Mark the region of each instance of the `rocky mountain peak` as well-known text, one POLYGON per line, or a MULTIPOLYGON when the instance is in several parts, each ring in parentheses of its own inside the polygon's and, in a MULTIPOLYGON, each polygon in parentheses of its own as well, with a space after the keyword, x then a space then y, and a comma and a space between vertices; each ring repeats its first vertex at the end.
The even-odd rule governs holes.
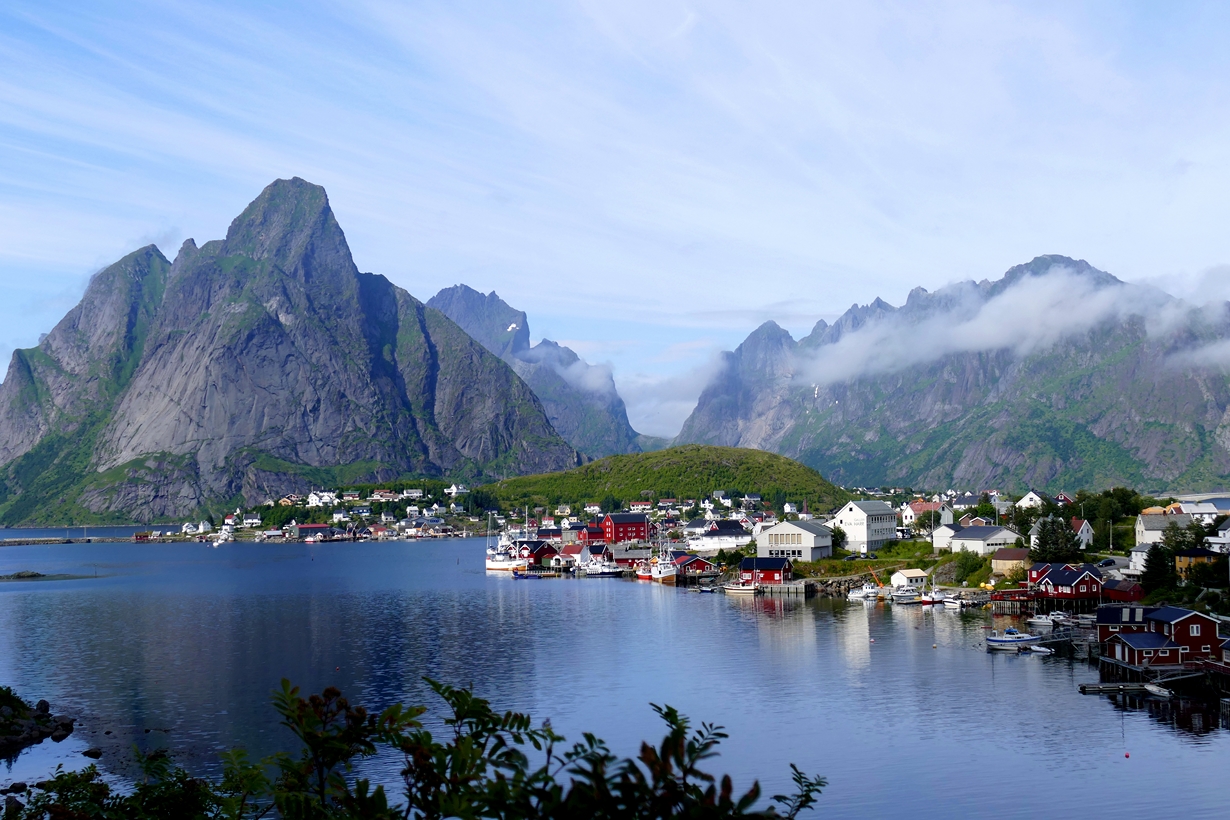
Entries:
POLYGON ((264 189, 231 224, 220 251, 221 256, 244 256, 254 260, 268 260, 285 272, 306 283, 315 279, 357 274, 346 239, 332 211, 324 188, 296 177, 289 180, 276 180, 264 189))

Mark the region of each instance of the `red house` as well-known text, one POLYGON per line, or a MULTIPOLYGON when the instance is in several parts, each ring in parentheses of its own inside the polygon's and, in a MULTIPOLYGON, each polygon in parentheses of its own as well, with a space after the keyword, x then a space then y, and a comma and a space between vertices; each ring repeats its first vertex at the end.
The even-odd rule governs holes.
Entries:
POLYGON ((585 527, 576 530, 576 538, 578 542, 585 543, 602 543, 606 541, 604 529, 598 524, 592 522, 585 527))
POLYGON ((648 518, 645 514, 625 513, 614 513, 605 515, 601 525, 607 543, 617 543, 636 540, 646 540, 649 536, 649 525, 648 518))
POLYGON ((1217 661, 1221 651, 1221 640, 1218 634, 1218 622, 1209 616, 1179 607, 1163 607, 1143 616, 1148 631, 1112 634, 1106 643, 1108 656, 1133 666, 1161 666, 1180 665, 1185 662, 1200 659, 1217 661))
POLYGON ((1106 644, 1114 634, 1128 634, 1149 631, 1150 623, 1144 619, 1157 610, 1157 607, 1133 606, 1103 604, 1097 608, 1096 623, 1099 644, 1106 644))
POLYGON ((528 559, 530 566, 541 566, 546 567, 551 565, 551 559, 559 554, 559 550, 550 544, 546 543, 541 543, 534 548, 529 554, 528 559))
POLYGON ((792 579, 792 566, 788 558, 771 558, 749 557, 743 559, 740 565, 740 582, 744 584, 780 584, 788 582, 792 579))
POLYGON ((674 555, 673 562, 677 568, 677 572, 684 575, 711 572, 715 570, 716 566, 711 562, 698 556, 686 553, 674 555))
POLYGON ((1036 592, 1038 599, 1062 604, 1077 609, 1087 609, 1101 599, 1103 579, 1098 569, 1091 564, 1050 564, 1040 563, 1031 567, 1028 573, 1030 582, 1036 592))
POLYGON ((1103 581, 1103 597, 1105 601, 1124 602, 1130 603, 1142 600, 1145 592, 1139 583, 1125 579, 1108 579, 1103 581))

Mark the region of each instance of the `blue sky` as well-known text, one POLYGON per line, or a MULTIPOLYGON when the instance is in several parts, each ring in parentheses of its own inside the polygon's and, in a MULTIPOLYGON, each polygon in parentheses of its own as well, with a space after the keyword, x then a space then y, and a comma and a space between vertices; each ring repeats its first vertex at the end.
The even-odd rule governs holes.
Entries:
POLYGON ((33 344, 78 300, 90 273, 150 241, 172 256, 184 238, 216 239, 245 204, 275 177, 300 176, 326 186, 361 270, 378 271, 425 301, 441 287, 463 282, 529 311, 533 333, 569 344, 591 361, 610 363, 638 430, 674 434, 711 371, 714 357, 770 317, 797 334, 877 295, 899 305, 910 288, 990 277, 1044 252, 1075 256, 1128 280, 1148 280, 1196 301, 1230 297, 1227 202, 1230 197, 1230 93, 1226 7, 1193 3, 637 3, 53 3, 7 2, 0 11, 0 280, 7 298, 0 356, 33 344))

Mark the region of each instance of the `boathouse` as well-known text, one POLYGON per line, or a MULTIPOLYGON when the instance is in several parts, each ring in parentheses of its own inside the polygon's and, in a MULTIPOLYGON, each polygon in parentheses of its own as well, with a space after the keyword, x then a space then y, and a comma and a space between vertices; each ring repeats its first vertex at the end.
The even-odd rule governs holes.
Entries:
POLYGON ((1120 633, 1112 636, 1107 642, 1108 656, 1132 666, 1143 667, 1168 666, 1181 665, 1182 661, 1180 646, 1162 634, 1153 631, 1127 634, 1120 633))
POLYGON ((788 558, 771 558, 749 557, 743 559, 740 565, 740 582, 744 584, 750 584, 773 585, 787 583, 792 579, 792 566, 788 558))
POLYGON ((1159 609, 1145 616, 1145 620, 1150 623, 1153 632, 1161 634, 1179 645, 1183 660, 1194 660, 1199 657, 1211 659, 1217 658, 1221 640, 1218 635, 1218 621, 1209 615, 1178 607, 1168 606, 1159 609))
POLYGON ((1099 644, 1106 644, 1114 634, 1129 634, 1150 631, 1151 622, 1146 620, 1147 616, 1157 611, 1157 607, 1113 605, 1103 603, 1096 611, 1096 625, 1099 644))

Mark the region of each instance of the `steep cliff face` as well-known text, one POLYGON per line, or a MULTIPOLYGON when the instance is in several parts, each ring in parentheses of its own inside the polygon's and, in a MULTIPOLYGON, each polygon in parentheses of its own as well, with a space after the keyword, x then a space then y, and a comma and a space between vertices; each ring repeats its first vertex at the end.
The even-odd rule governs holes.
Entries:
POLYGON ((704 392, 677 440, 768 449, 795 458, 846 485, 902 484, 937 488, 1103 487, 1122 482, 1151 489, 1221 488, 1230 470, 1230 381, 1220 367, 1200 366, 1188 353, 1230 336, 1225 311, 1192 311, 1154 292, 1128 286, 1080 261, 1043 256, 993 282, 961 283, 931 294, 916 289, 901 309, 880 302, 854 307, 831 326, 823 322, 797 344, 777 325, 762 326, 728 357, 725 369, 704 392))
POLYGON ((527 315, 507 304, 493 292, 485 295, 464 285, 458 285, 441 291, 426 304, 441 311, 492 352, 501 357, 528 383, 544 406, 555 429, 572 445, 585 454, 595 458, 640 451, 638 435, 629 423, 625 406, 617 391, 609 370, 587 364, 568 348, 546 339, 531 347, 527 315))
POLYGON ((514 372, 448 319, 382 278, 357 271, 323 189, 295 178, 272 183, 232 224, 225 240, 183 245, 173 264, 153 247, 142 249, 94 277, 82 301, 37 348, 16 352, 0 392, 0 457, 4 521, 62 518, 85 512, 144 520, 183 515, 210 503, 242 496, 251 502, 307 486, 323 478, 387 480, 404 474, 446 475, 472 479, 554 470, 576 464, 576 453, 554 432, 533 392, 514 372))

